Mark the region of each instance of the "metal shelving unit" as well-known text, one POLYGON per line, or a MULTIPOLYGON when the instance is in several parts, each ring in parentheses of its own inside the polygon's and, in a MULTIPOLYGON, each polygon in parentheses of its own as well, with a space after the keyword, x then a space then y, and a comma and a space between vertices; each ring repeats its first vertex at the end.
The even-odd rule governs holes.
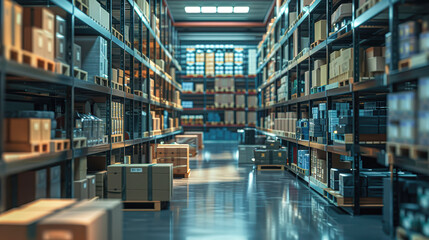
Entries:
MULTIPOLYGON (((359 0, 346 1, 316 0, 308 7, 300 9, 299 1, 293 0, 286 0, 283 4, 270 31, 258 51, 258 85, 260 106, 258 110, 258 121, 266 114, 292 111, 297 113, 297 118, 301 120, 301 109, 308 109, 309 113, 313 105, 322 102, 327 103, 327 110, 333 109, 333 103, 346 100, 351 103, 353 114, 353 128, 354 144, 334 145, 328 136, 326 145, 308 141, 303 141, 278 135, 259 127, 260 133, 281 139, 285 146, 300 149, 317 149, 326 152, 328 172, 327 180, 331 166, 332 154, 344 155, 353 157, 351 164, 354 180, 354 193, 353 204, 340 208, 352 214, 358 214, 367 206, 360 204, 359 179, 359 175, 363 156, 377 159, 384 152, 385 144, 374 145, 364 144, 359 144, 359 112, 359 105, 367 100, 369 95, 376 94, 380 95, 379 100, 385 101, 386 94, 390 91, 386 87, 389 81, 400 81, 404 78, 405 72, 395 73, 395 69, 391 68, 391 75, 377 76, 373 79, 362 81, 359 72, 359 65, 360 59, 359 48, 369 47, 384 46, 384 33, 389 31, 388 23, 394 13, 390 10, 396 5, 396 1, 382 0, 355 19, 356 12, 359 7, 359 0), (261 106, 264 91, 272 85, 279 86, 281 78, 295 72, 298 80, 298 89, 300 89, 300 80, 304 71, 311 71, 313 61, 319 59, 325 59, 329 65, 330 53, 341 48, 354 48, 353 58, 354 62, 354 68, 353 83, 345 86, 299 97, 299 90, 297 98, 291 99, 291 88, 289 88, 288 100, 284 102, 276 102, 272 105, 266 106, 261 106), (314 23, 324 18, 328 23, 326 27, 327 39, 305 52, 295 61, 289 61, 294 57, 290 55, 293 51, 291 46, 293 33, 297 30, 298 38, 302 35, 310 38, 310 43, 314 42, 313 29, 314 23), (330 34, 331 30, 331 16, 340 3, 353 3, 352 20, 335 32, 330 34), (275 74, 266 77, 264 82, 262 75, 267 73, 263 71, 271 60, 275 60, 275 74), (302 17, 292 26, 288 28, 290 12, 296 12, 298 16, 302 11, 302 17), (274 36, 274 45, 267 43, 271 40, 269 35, 274 36), (284 60, 285 51, 289 51, 289 59, 284 60), (270 45, 272 49, 265 49, 270 45), (287 45, 289 49, 283 49, 287 45)), ((329 187, 329 182, 325 184, 318 181, 311 177, 304 176, 290 167, 287 168, 306 182, 313 189, 321 195, 325 194, 323 189, 329 187)), ((300 49, 311 46, 302 46, 299 40, 298 45, 300 49)), ((427 71, 426 67, 422 67, 420 71, 427 71)), ((329 77, 329 67, 326 73, 329 77)), ((260 121, 257 126, 263 126, 260 121)), ((413 70, 409 74, 416 74, 413 70)), ((330 136, 327 130, 326 135, 330 136)), ((312 77, 310 73, 310 83, 312 77)))
MULTIPOLYGON (((0 140, 0 190, 0 212, 16 206, 16 190, 9 193, 9 189, 16 189, 16 175, 26 171, 42 169, 58 165, 62 165, 62 197, 68 198, 73 197, 73 159, 95 154, 101 154, 106 156, 106 168, 110 163, 111 156, 119 154, 120 158, 115 161, 122 161, 123 155, 132 155, 137 152, 137 159, 131 159, 133 163, 149 162, 150 143, 167 140, 182 132, 182 129, 159 135, 144 136, 144 132, 152 131, 149 111, 168 111, 170 116, 180 118, 182 107, 174 107, 168 104, 151 100, 149 92, 151 88, 149 79, 155 79, 154 92, 158 92, 157 97, 171 102, 173 90, 181 92, 181 85, 169 76, 169 72, 162 70, 149 62, 158 59, 163 59, 166 64, 165 70, 174 69, 181 70, 181 66, 174 57, 174 48, 177 43, 177 35, 168 16, 165 1, 161 0, 150 0, 151 13, 160 18, 160 23, 167 23, 168 27, 160 26, 160 36, 156 35, 149 19, 144 16, 133 0, 108 0, 101 3, 110 14, 110 29, 112 29, 115 20, 117 30, 123 34, 125 25, 129 26, 131 47, 116 37, 111 32, 73 5, 73 1, 63 0, 33 1, 16 0, 22 6, 38 6, 47 7, 55 13, 64 17, 67 23, 67 47, 68 53, 66 61, 70 66, 70 76, 73 76, 73 56, 75 36, 99 36, 107 40, 108 50, 109 86, 112 86, 112 74, 110 70, 115 65, 125 71, 129 71, 131 93, 99 85, 94 84, 92 79, 85 81, 75 78, 49 72, 22 64, 0 57, 0 125, 3 126, 4 116, 7 106, 11 102, 22 102, 37 105, 36 109, 55 111, 56 104, 62 103, 65 122, 66 137, 73 143, 73 125, 76 102, 96 99, 106 104, 106 133, 109 143, 80 148, 74 148, 72 143, 71 150, 41 154, 29 154, 16 158, 4 155, 4 142, 0 140), (113 101, 124 104, 124 119, 129 121, 124 126, 125 131, 129 137, 121 142, 111 142, 111 116, 110 107, 113 101), (146 116, 140 115, 135 120, 133 115, 126 116, 126 111, 138 110, 146 112, 146 116), (135 94, 134 90, 140 90, 148 95, 143 97, 135 94), (145 90, 137 86, 145 82, 145 90), (145 117, 146 127, 141 123, 145 117), (119 14, 119 19, 113 19, 119 14), (142 158, 144 152, 146 159, 142 158)), ((3 25, 4 19, 0 12, 0 20, 3 25)), ((1 7, 3 10, 3 1, 0 1, 1 7)), ((2 46, 2 57, 5 50, 2 46)))

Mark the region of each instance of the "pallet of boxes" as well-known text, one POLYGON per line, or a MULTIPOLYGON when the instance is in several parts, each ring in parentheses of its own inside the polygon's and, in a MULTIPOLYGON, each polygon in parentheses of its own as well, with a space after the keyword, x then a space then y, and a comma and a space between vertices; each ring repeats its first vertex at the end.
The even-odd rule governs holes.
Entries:
POLYGON ((186 131, 185 134, 186 135, 197 135, 198 137, 198 149, 200 149, 200 150, 204 148, 204 144, 203 141, 204 137, 204 133, 202 132, 190 132, 186 131))
POLYGON ((261 148, 256 148, 254 151, 254 164, 257 165, 257 170, 279 170, 283 171, 286 163, 287 155, 287 149, 282 147, 278 141, 274 140, 266 140, 265 146, 261 148))
POLYGON ((156 160, 155 158, 156 163, 169 163, 173 164, 173 176, 176 177, 187 178, 190 176, 189 159, 189 145, 185 144, 159 144, 156 148, 156 160))
POLYGON ((0 234, 2 239, 26 240, 37 239, 68 239, 91 240, 122 240, 123 236, 122 229, 123 221, 122 204, 119 200, 79 201, 75 199, 40 199, 0 214, 0 234))
POLYGON ((181 144, 188 144, 189 146, 189 155, 192 157, 196 156, 198 152, 199 140, 199 136, 197 135, 176 135, 175 138, 176 143, 181 144))
POLYGON ((122 200, 124 210, 131 211, 159 211, 162 209, 168 209, 172 198, 173 180, 173 164, 114 164, 108 166, 107 175, 107 197, 110 199, 118 199, 122 200))

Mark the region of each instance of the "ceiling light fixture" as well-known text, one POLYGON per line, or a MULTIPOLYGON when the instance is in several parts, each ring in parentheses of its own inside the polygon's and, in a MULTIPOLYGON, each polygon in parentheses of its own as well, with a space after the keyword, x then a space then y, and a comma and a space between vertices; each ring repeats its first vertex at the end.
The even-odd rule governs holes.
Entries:
POLYGON ((188 6, 186 7, 185 8, 185 12, 188 13, 200 13, 200 7, 196 6, 188 6))
POLYGON ((219 7, 218 8, 218 13, 232 13, 233 11, 233 7, 231 6, 221 6, 219 7))
POLYGON ((201 8, 201 12, 204 13, 216 13, 216 7, 214 6, 204 6, 202 7, 201 8))
POLYGON ((235 7, 234 8, 234 13, 248 13, 249 11, 249 7, 247 6, 237 6, 235 7))

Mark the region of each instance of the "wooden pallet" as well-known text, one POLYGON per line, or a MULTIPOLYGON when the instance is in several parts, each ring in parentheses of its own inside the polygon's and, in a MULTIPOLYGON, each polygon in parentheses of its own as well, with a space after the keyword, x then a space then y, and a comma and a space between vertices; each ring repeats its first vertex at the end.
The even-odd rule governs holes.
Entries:
POLYGON ((67 64, 60 61, 56 61, 55 63, 55 67, 56 73, 61 75, 70 76, 70 65, 67 64))
POLYGON ((123 201, 123 211, 161 211, 162 207, 162 202, 160 201, 123 201))
POLYGON ((88 15, 88 10, 89 10, 87 5, 83 3, 83 2, 79 0, 75 0, 74 3, 75 6, 84 13, 88 15))
POLYGON ((118 39, 123 42, 123 35, 118 31, 114 28, 112 26, 112 32, 114 36, 118 39))
POLYGON ((111 143, 113 143, 122 142, 123 140, 123 134, 112 134, 111 137, 111 143))
POLYGON ((388 142, 386 148, 387 146, 387 152, 394 155, 395 156, 413 159, 419 161, 429 161, 429 148, 424 146, 395 143, 388 142))
POLYGON ((334 141, 338 143, 345 144, 353 144, 353 134, 335 134, 335 138, 334 141))
POLYGON ((314 42, 310 45, 310 49, 312 49, 324 41, 325 40, 319 40, 314 42))
POLYGON ((284 165, 257 165, 257 170, 260 171, 284 171, 284 165))
POLYGON ((85 137, 80 137, 78 138, 74 138, 73 141, 73 145, 74 149, 86 147, 87 145, 87 138, 85 137))
POLYGON ((173 177, 176 178, 189 178, 191 174, 191 169, 187 169, 189 170, 185 173, 178 174, 180 173, 173 174, 173 177))
POLYGON ((362 6, 357 9, 356 13, 356 17, 358 17, 371 8, 380 1, 382 0, 367 0, 362 6))
POLYGON ((131 88, 127 86, 123 86, 125 92, 127 93, 131 93, 131 88))
POLYGON ((397 227, 396 230, 396 239, 399 240, 429 240, 429 238, 419 233, 413 232, 407 232, 404 228, 400 227, 397 227))
POLYGON ((95 84, 107 87, 109 87, 109 80, 106 78, 105 78, 98 76, 94 76, 94 80, 95 84))
POLYGON ((55 62, 51 60, 38 56, 30 52, 23 50, 22 51, 22 63, 32 66, 32 67, 42 69, 46 71, 55 72, 55 62))
POLYGON ((291 96, 292 99, 298 98, 296 97, 298 96, 297 93, 293 94, 291 96))
POLYGON ((123 85, 115 82, 112 82, 112 88, 120 91, 123 91, 123 85))
POLYGON ((162 134, 161 130, 154 130, 150 132, 151 136, 161 135, 162 134))
POLYGON ((310 93, 310 94, 314 94, 316 93, 325 91, 325 89, 326 85, 322 85, 324 86, 315 87, 311 88, 310 93))
MULTIPOLYGON (((353 198, 351 197, 344 197, 340 195, 338 191, 335 191, 329 188, 325 188, 324 190, 324 194, 325 198, 326 198, 337 206, 344 207, 351 207, 354 205, 353 202, 353 198)), ((382 207, 383 205, 383 198, 365 197, 364 198, 360 198, 360 206, 373 207, 382 207)))
POLYGON ((143 92, 139 90, 134 90, 134 95, 136 95, 142 97, 143 97, 143 92))
POLYGON ((354 82, 353 78, 351 78, 341 81, 337 82, 339 83, 339 87, 341 87, 349 85, 353 83, 354 82))
POLYGON ((126 45, 130 48, 132 47, 131 42, 130 42, 126 40, 125 41, 126 45))
POLYGON ((26 143, 10 143, 10 142, 5 144, 5 152, 22 152, 41 153, 49 153, 50 151, 50 146, 49 142, 26 143))
POLYGON ((4 57, 8 60, 14 61, 20 63, 22 63, 22 50, 18 48, 11 46, 7 46, 5 45, 3 46, 4 50, 4 57))
POLYGON ((51 139, 50 144, 50 148, 51 152, 58 152, 71 149, 70 148, 70 140, 68 139, 51 139))
POLYGON ((75 79, 76 78, 84 81, 88 81, 88 74, 87 72, 75 67, 73 70, 74 74, 75 79))
POLYGON ((411 58, 407 58, 407 59, 400 60, 398 64, 398 69, 400 70, 404 70, 410 68, 411 68, 411 58))

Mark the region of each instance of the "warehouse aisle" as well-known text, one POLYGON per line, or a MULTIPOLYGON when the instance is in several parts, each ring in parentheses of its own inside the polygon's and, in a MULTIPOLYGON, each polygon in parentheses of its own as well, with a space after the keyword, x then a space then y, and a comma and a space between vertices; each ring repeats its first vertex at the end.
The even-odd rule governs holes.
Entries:
POLYGON ((381 230, 381 216, 363 216, 353 217, 338 210, 308 188, 291 174, 286 172, 257 172, 250 166, 237 166, 237 145, 232 143, 205 143, 206 148, 197 160, 191 160, 191 179, 176 179, 174 183, 174 200, 171 204, 171 209, 159 212, 125 212, 124 231, 124 239, 239 239, 335 239, 388 239, 381 230))

